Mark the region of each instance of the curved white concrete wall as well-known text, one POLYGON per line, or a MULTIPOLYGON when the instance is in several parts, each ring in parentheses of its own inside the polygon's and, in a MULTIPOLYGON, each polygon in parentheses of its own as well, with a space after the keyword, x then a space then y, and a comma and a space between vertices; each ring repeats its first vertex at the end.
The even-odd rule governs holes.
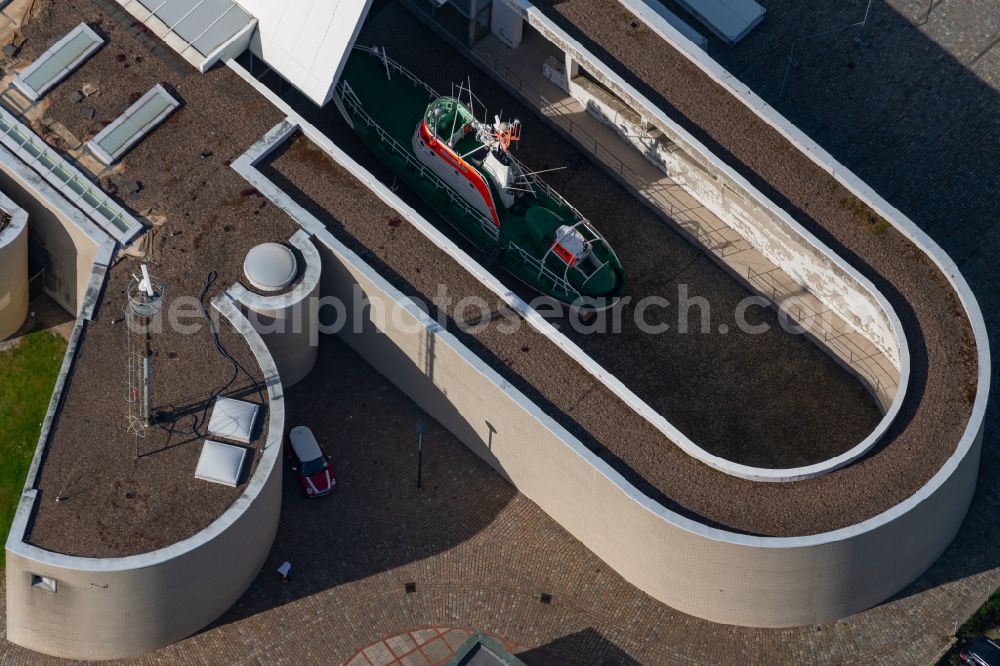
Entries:
MULTIPOLYGON (((255 146, 233 163, 233 168, 247 176, 248 169, 258 174, 249 179, 273 201, 280 197, 279 207, 296 206, 270 182, 260 176, 253 166, 298 130, 396 210, 418 230, 502 299, 515 311, 687 454, 724 473, 754 481, 787 482, 817 477, 850 464, 863 456, 880 442, 901 409, 909 379, 910 359, 904 331, 898 317, 888 302, 871 282, 773 204, 768 204, 788 219, 788 233, 797 247, 808 247, 812 254, 823 259, 823 265, 848 295, 847 302, 864 304, 864 309, 875 308, 886 324, 893 351, 892 361, 899 371, 898 386, 890 396, 879 392, 861 373, 845 363, 844 367, 857 374, 860 382, 872 391, 884 411, 882 419, 864 439, 837 456, 811 465, 791 468, 763 468, 735 463, 705 450, 689 438, 569 339, 434 226, 405 204, 325 136, 239 66, 231 61, 230 66, 278 107, 289 113, 289 119, 275 127, 255 146)), ((825 343, 815 339, 822 349, 825 343)), ((833 359, 841 359, 832 351, 833 359)))
MULTIPOLYGON (((952 455, 918 492, 884 513, 841 530, 802 537, 754 537, 705 526, 662 507, 646 497, 422 311, 322 227, 321 223, 252 168, 293 126, 286 122, 232 165, 260 191, 315 236, 324 263, 321 295, 339 297, 353 319, 357 288, 373 303, 357 320, 364 325, 340 330, 344 340, 578 539, 633 584, 666 604, 712 621, 750 626, 781 627, 827 622, 865 609, 890 597, 918 577, 941 553, 959 529, 974 491, 989 384, 990 360, 985 326, 976 300, 951 260, 908 219, 860 191, 854 191, 906 235, 939 266, 953 286, 972 327, 977 345, 978 385, 971 415, 952 455), (377 317, 396 308, 402 316, 377 317)), ((358 176, 406 217, 417 216, 370 177, 358 176)), ((475 272, 461 252, 455 258, 475 272)), ((310 138, 322 141, 299 119, 310 138)))
POLYGON ((277 367, 283 386, 287 389, 298 383, 310 373, 315 365, 318 353, 317 315, 321 266, 319 254, 304 231, 298 231, 290 240, 291 245, 297 249, 304 265, 302 279, 287 293, 270 296, 255 293, 240 285, 235 285, 230 292, 234 298, 245 310, 252 325, 261 336, 277 367))
POLYGON ((112 242, 109 236, 46 181, 5 147, 0 145, 0 189, 28 214, 30 242, 41 257, 45 268, 45 292, 58 304, 72 314, 79 315, 85 302, 89 279, 97 257, 108 242, 112 242))
MULTIPOLYGON (((262 566, 276 533, 281 501, 281 442, 284 426, 283 395, 277 373, 266 347, 227 294, 213 299, 213 304, 247 340, 261 368, 268 391, 270 418, 265 445, 255 472, 241 497, 208 527, 189 538, 159 550, 135 556, 102 559, 74 557, 43 550, 22 541, 38 495, 33 485, 46 440, 43 436, 6 545, 7 640, 37 652, 71 659, 109 659, 141 654, 183 639, 215 620, 241 596, 262 566), (31 587, 32 574, 56 579, 56 593, 31 587)), ((50 413, 58 401, 57 390, 50 413)), ((101 280, 91 282, 99 290, 101 280)))
POLYGON ((0 234, 0 341, 6 339, 18 330, 25 320, 29 306, 28 285, 28 240, 27 213, 6 196, 0 193, 0 210, 10 216, 10 223, 0 234))
MULTIPOLYGON (((918 493, 893 509, 862 523, 830 533, 790 538, 754 537, 711 528, 676 514, 649 499, 370 269, 328 234, 318 234, 324 260, 323 296, 336 295, 347 304, 358 302, 351 290, 358 284, 372 304, 368 315, 403 307, 406 315, 366 319, 360 333, 343 330, 341 336, 383 374, 493 466, 542 509, 634 585, 672 607, 715 622, 762 627, 783 627, 827 622, 865 609, 886 599, 916 578, 936 559, 956 534, 971 501, 978 466, 989 361, 984 347, 981 356, 980 389, 973 416, 955 454, 918 493), (428 357, 433 357, 433 370, 425 368, 428 357)), ((985 341, 985 331, 979 318, 976 336, 985 341)), ((973 302, 970 308, 974 322, 978 313, 973 302)))

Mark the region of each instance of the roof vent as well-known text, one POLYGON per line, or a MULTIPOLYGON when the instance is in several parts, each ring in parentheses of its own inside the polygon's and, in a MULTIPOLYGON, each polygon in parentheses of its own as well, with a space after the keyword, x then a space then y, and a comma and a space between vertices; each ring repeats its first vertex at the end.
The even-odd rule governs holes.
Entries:
POLYGON ((287 288, 294 280, 298 271, 297 259, 291 249, 279 243, 264 243, 253 248, 248 252, 244 264, 244 272, 247 279, 254 288, 264 292, 276 292, 287 288))
POLYGON ((215 402, 208 427, 209 435, 247 444, 252 440, 257 417, 259 410, 259 405, 224 397, 218 397, 215 402))
POLYGON ((247 449, 243 447, 222 443, 211 440, 205 440, 195 473, 196 478, 233 487, 238 485, 247 454, 247 449))

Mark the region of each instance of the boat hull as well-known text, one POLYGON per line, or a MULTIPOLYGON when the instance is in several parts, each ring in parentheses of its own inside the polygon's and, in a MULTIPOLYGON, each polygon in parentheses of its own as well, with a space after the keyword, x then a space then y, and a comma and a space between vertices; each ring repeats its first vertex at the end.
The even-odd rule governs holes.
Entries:
MULTIPOLYGON (((427 164, 430 156, 420 156, 417 151, 430 147, 418 145, 418 128, 427 105, 437 98, 436 93, 415 79, 411 80, 395 69, 387 78, 385 62, 357 48, 349 58, 341 82, 337 89, 337 107, 368 148, 412 190, 447 221, 465 238, 483 252, 489 263, 498 265, 526 285, 559 302, 579 311, 596 311, 608 308, 618 300, 624 289, 624 274, 615 257, 613 267, 618 277, 616 287, 612 293, 591 296, 574 287, 538 259, 521 250, 525 241, 509 235, 522 226, 504 221, 514 213, 507 211, 492 214, 488 207, 477 206, 461 193, 460 187, 471 187, 469 178, 461 173, 450 179, 444 169, 427 164)), ((389 65, 399 67, 390 60, 389 65)))

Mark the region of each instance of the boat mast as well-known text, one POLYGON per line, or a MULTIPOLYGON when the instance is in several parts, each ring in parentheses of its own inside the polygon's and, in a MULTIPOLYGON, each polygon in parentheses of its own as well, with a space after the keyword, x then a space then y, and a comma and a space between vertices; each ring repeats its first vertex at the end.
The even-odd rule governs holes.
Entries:
MULTIPOLYGON (((460 115, 457 106, 454 110, 453 124, 449 136, 449 141, 454 136, 455 132, 455 127, 457 123, 458 117, 460 115)), ((455 98, 457 104, 460 104, 460 100, 457 98, 455 98)))

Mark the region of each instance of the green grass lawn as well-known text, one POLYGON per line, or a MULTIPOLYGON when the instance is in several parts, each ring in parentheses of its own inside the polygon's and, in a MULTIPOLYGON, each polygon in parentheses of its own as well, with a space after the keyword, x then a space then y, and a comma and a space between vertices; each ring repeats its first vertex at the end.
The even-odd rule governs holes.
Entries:
MULTIPOLYGON (((25 336, 16 348, 0 352, 0 528, 5 540, 14 515, 37 442, 53 388, 67 345, 63 338, 47 331, 39 331, 25 336)), ((0 547, 0 569, 4 562, 4 551, 0 547)))

